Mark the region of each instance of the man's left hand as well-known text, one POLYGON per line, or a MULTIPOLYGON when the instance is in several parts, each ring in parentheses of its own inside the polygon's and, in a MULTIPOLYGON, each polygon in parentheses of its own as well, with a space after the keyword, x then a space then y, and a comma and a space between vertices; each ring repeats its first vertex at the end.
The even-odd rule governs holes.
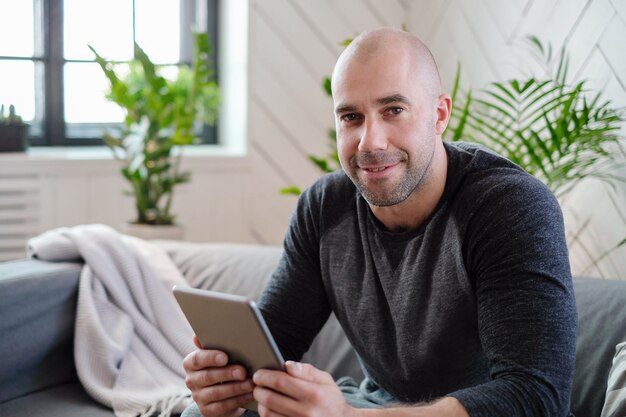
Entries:
POLYGON ((256 385, 254 396, 258 403, 258 411, 261 417, 283 416, 290 417, 344 417, 352 415, 355 409, 348 405, 331 375, 318 369, 311 365, 287 360, 286 367, 286 372, 265 370, 259 370, 253 375, 253 380, 256 385))

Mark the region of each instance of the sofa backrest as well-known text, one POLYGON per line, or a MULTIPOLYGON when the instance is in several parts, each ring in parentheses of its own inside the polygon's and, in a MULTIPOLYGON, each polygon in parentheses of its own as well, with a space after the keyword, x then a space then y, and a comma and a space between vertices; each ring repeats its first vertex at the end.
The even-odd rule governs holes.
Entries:
MULTIPOLYGON (((73 359, 73 338, 77 291, 81 265, 73 263, 52 263, 35 260, 21 260, 0 263, 0 403, 19 396, 77 379, 73 359)), ((626 340, 626 282, 595 279, 574 279, 574 286, 578 311, 578 332, 575 375, 572 396, 572 410, 577 417, 599 417, 603 405, 608 376, 616 344, 626 340)), ((215 290, 236 293, 254 297, 258 295, 275 266, 281 253, 280 249, 247 245, 189 245, 164 247, 193 285, 215 290)), ((330 371, 335 377, 349 375, 358 379, 360 375, 359 364, 336 320, 331 318, 307 355, 307 360, 330 371)))
POLYGON ((626 281, 576 278, 574 284, 578 316, 578 333, 575 370, 571 404, 573 413, 577 417, 600 417, 606 394, 608 376, 617 344, 626 340, 626 281))
POLYGON ((21 260, 0 263, 0 403, 23 395, 77 379, 73 359, 73 344, 74 320, 79 277, 81 265, 72 263, 51 263, 34 260, 21 260))

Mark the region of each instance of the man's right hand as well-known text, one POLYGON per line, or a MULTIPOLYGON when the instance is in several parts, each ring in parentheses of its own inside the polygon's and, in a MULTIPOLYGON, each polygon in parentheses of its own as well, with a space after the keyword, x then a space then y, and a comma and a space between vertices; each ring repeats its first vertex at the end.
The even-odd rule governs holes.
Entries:
POLYGON ((246 369, 239 365, 228 365, 228 357, 223 351, 202 349, 196 336, 194 336, 194 342, 198 349, 186 356, 183 363, 186 374, 186 385, 190 389, 194 400, 203 416, 208 417, 235 417, 240 416, 246 411, 241 407, 254 400, 252 393, 254 385, 251 379, 246 377, 246 369))

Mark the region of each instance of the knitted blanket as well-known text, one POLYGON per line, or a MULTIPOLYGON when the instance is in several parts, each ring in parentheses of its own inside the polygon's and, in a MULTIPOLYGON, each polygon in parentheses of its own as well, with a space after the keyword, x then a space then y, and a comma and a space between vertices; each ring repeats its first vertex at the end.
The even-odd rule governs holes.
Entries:
POLYGON ((124 417, 157 415, 166 417, 173 413, 180 413, 191 400, 184 382, 183 357, 194 349, 192 331, 171 292, 172 285, 188 285, 167 254, 155 246, 143 240, 123 235, 105 225, 85 225, 76 227, 54 229, 30 240, 27 248, 29 256, 48 261, 69 261, 83 259, 85 263, 80 278, 75 328, 74 355, 78 376, 86 391, 97 401, 113 409, 117 416, 124 417))

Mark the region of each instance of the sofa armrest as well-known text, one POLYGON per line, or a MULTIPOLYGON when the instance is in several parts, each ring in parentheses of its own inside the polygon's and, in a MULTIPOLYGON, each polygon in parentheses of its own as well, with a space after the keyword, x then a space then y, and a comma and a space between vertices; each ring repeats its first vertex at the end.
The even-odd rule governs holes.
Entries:
POLYGON ((62 383, 77 380, 73 358, 73 339, 77 292, 81 265, 74 263, 53 263, 30 259, 0 263, 0 360, 0 403, 33 392, 62 383))

